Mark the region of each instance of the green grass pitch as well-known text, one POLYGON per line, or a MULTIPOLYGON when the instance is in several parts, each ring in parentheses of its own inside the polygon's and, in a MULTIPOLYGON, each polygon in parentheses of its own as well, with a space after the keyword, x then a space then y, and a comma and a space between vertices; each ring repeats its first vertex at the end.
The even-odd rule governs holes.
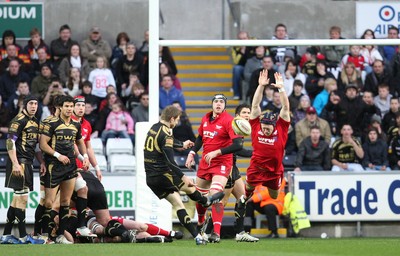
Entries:
POLYGON ((148 256, 176 256, 180 255, 185 256, 245 256, 260 255, 265 256, 269 255, 280 256, 303 256, 314 255, 329 256, 338 255, 365 256, 400 255, 400 238, 357 238, 335 239, 296 238, 292 239, 262 239, 257 243, 238 243, 231 239, 224 239, 218 244, 209 244, 202 246, 196 246, 194 240, 182 240, 171 243, 157 244, 89 244, 63 245, 0 245, 0 249, 1 255, 18 255, 41 256, 45 255, 76 256, 85 255, 100 256, 104 255, 111 256, 139 255, 148 256))

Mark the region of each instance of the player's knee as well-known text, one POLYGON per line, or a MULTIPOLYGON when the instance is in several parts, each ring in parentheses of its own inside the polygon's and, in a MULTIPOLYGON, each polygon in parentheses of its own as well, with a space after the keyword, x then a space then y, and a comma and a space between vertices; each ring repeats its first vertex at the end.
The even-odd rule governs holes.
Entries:
POLYGON ((210 189, 210 193, 212 194, 223 191, 224 189, 224 185, 222 183, 218 182, 212 182, 210 189))
POLYGON ((205 188, 196 187, 197 190, 203 195, 207 195, 209 193, 209 189, 205 188))
POLYGON ((140 223, 138 230, 140 232, 146 232, 148 228, 148 225, 144 223, 140 223))
POLYGON ((78 196, 85 195, 87 195, 88 190, 86 185, 86 181, 81 177, 78 177, 76 180, 75 184, 74 191, 78 193, 78 196))
POLYGON ((15 203, 17 204, 18 208, 22 208, 19 206, 23 205, 26 205, 28 199, 28 195, 29 191, 30 190, 24 189, 20 190, 15 190, 14 193, 15 203))

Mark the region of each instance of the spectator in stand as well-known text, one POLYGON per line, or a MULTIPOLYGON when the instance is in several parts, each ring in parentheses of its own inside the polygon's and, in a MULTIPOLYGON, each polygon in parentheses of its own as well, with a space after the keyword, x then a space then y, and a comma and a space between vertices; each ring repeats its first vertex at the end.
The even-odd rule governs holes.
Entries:
MULTIPOLYGON (((185 141, 189 140, 193 142, 197 139, 196 138, 193 132, 192 125, 190 122, 189 117, 182 109, 182 108, 179 102, 174 102, 172 105, 179 109, 182 113, 180 117, 180 119, 178 123, 173 129, 174 138, 180 141, 185 141)), ((181 148, 175 149, 174 147, 175 154, 183 156, 187 156, 191 149, 192 148, 185 149, 181 148)), ((197 156, 197 160, 196 163, 198 163, 198 156, 196 154, 195 157, 197 156)))
POLYGON ((31 63, 31 75, 33 76, 32 78, 36 77, 36 76, 40 75, 41 71, 41 65, 46 64, 51 68, 53 72, 57 70, 54 70, 54 66, 51 60, 50 61, 50 56, 47 51, 46 48, 38 48, 37 50, 36 48, 37 59, 32 60, 31 63))
POLYGON ((134 108, 138 106, 140 103, 140 95, 144 92, 145 92, 143 85, 139 83, 134 83, 131 87, 131 93, 130 91, 129 97, 126 101, 126 106, 129 112, 132 112, 134 108))
POLYGON ((73 97, 77 96, 81 94, 82 85, 82 81, 79 69, 74 67, 70 69, 70 74, 67 82, 65 87, 66 87, 68 95, 72 96, 73 97))
MULTIPOLYGON (((31 65, 36 62, 39 61, 39 57, 38 50, 41 49, 45 49, 43 50, 47 53, 46 60, 51 58, 50 57, 50 48, 49 48, 41 37, 40 31, 36 28, 33 28, 30 32, 30 39, 27 44, 24 48, 24 52, 30 60, 31 65)), ((33 68, 30 69, 33 70, 33 68)))
MULTIPOLYGON (((178 71, 173 57, 169 47, 165 46, 160 46, 159 49, 159 63, 166 62, 171 68, 172 73, 173 75, 177 75, 178 71)), ((162 38, 159 39, 162 40, 162 38)))
POLYGON ((0 94, 2 97, 3 102, 7 102, 9 98, 16 90, 18 81, 23 80, 28 81, 28 83, 30 83, 30 79, 29 75, 21 70, 20 62, 16 59, 12 59, 9 63, 8 69, 0 78, 0 94))
POLYGON ((239 92, 240 94, 240 98, 244 98, 245 102, 247 100, 243 95, 247 94, 252 73, 256 70, 262 68, 262 61, 264 56, 266 56, 266 48, 263 46, 259 46, 254 49, 255 55, 248 59, 247 59, 246 63, 244 67, 244 73, 243 71, 244 78, 241 85, 242 85, 241 91, 239 92))
POLYGON ((116 70, 117 84, 117 89, 118 95, 121 95, 121 88, 126 88, 129 83, 129 77, 131 73, 136 72, 139 74, 140 81, 142 81, 143 69, 144 71, 143 61, 140 55, 136 51, 136 46, 132 43, 127 43, 126 50, 127 54, 123 56, 117 64, 116 70))
POLYGON ((48 91, 48 89, 55 75, 52 74, 52 70, 50 66, 46 63, 44 63, 43 65, 42 63, 40 75, 36 76, 32 81, 31 88, 32 94, 38 98, 39 102, 43 102, 43 100, 45 97, 48 91))
POLYGON ((321 116, 322 111, 329 100, 329 96, 332 91, 336 91, 338 89, 337 85, 336 80, 332 78, 329 78, 325 80, 324 84, 324 88, 316 97, 313 103, 313 107, 316 109, 318 116, 321 116))
POLYGON ((363 167, 368 171, 391 171, 389 166, 388 155, 388 146, 386 142, 378 137, 378 132, 376 128, 373 127, 368 130, 368 138, 366 142, 362 146, 364 152, 364 156, 362 162, 363 167))
POLYGON ((316 111, 314 107, 310 106, 307 110, 306 113, 306 117, 298 122, 297 122, 295 126, 296 138, 296 143, 297 147, 299 147, 301 143, 306 137, 310 136, 310 129, 315 126, 319 128, 322 136, 325 141, 329 144, 331 140, 331 133, 329 125, 327 121, 318 117, 316 114, 316 111))
POLYGON ((396 121, 395 125, 390 127, 387 133, 387 141, 390 145, 389 141, 390 143, 396 135, 397 137, 397 134, 400 129, 400 112, 399 112, 397 113, 396 114, 396 121))
POLYGON ((374 97, 374 104, 380 109, 381 115, 382 116, 389 112, 390 106, 390 100, 392 97, 392 96, 389 92, 389 86, 386 84, 380 84, 378 87, 378 95, 374 97))
POLYGON ((91 125, 91 127, 94 127, 98 119, 98 115, 97 114, 94 110, 95 110, 93 105, 91 104, 93 103, 86 102, 85 105, 85 112, 84 116, 85 120, 87 120, 91 125))
MULTIPOLYGON (((279 70, 279 66, 284 66, 286 62, 286 58, 291 58, 296 61, 298 60, 297 51, 297 50, 296 46, 271 46, 269 49, 270 55, 271 55, 275 65, 274 69, 279 70)), ((287 33, 287 29, 285 25, 281 23, 280 23, 275 26, 275 34, 272 38, 272 40, 288 40, 290 39, 287 33)))
POLYGON ((384 63, 380 60, 375 60, 372 67, 373 67, 373 72, 372 72, 366 76, 366 78, 364 86, 364 90, 369 91, 371 91, 374 95, 374 96, 378 95, 378 85, 381 84, 385 84, 389 85, 389 90, 392 95, 398 95, 396 89, 397 87, 395 79, 392 76, 389 71, 385 68, 384 63))
POLYGON ((371 124, 372 118, 375 115, 379 116, 380 119, 381 117, 381 111, 375 104, 374 100, 373 95, 371 92, 367 91, 366 90, 363 94, 362 98, 365 104, 371 108, 371 111, 369 112, 364 112, 362 120, 362 124, 361 126, 364 134, 363 138, 366 137, 367 130, 371 124))
POLYGON ((77 44, 79 44, 77 42, 71 39, 71 30, 69 26, 70 25, 65 24, 60 27, 59 32, 59 38, 52 41, 51 42, 50 46, 51 54, 53 60, 54 68, 55 71, 58 71, 58 67, 64 58, 69 56, 70 54, 70 49, 72 45, 77 44))
POLYGON ((334 109, 327 109, 327 106, 329 102, 339 102, 341 98, 338 93, 338 91, 332 91, 329 96, 329 100, 327 104, 322 111, 320 117, 328 122, 331 129, 332 137, 331 142, 333 142, 333 139, 339 135, 339 130, 337 127, 337 115, 334 109))
MULTIPOLYGON (((86 81, 82 82, 82 90, 81 97, 82 95, 85 99, 86 104, 88 103, 92 105, 94 112, 97 113, 98 111, 98 105, 99 103, 96 96, 92 95, 92 83, 89 81, 86 81)), ((94 127, 93 125, 92 127, 94 127)))
POLYGON ((365 113, 370 113, 374 114, 376 111, 374 106, 370 106, 366 104, 358 94, 357 85, 349 84, 345 90, 345 95, 341 97, 330 97, 330 100, 325 107, 327 111, 334 111, 336 116, 337 126, 340 130, 344 124, 349 124, 354 132, 354 136, 361 138, 363 129, 363 119, 365 113))
MULTIPOLYGON (((103 111, 101 110, 106 107, 108 105, 108 101, 106 97, 105 99, 101 100, 99 104, 99 111, 103 111)), ((106 94, 108 95, 110 93, 115 93, 115 94, 117 93, 115 87, 112 85, 108 85, 106 88, 106 94)))
POLYGON ((388 138, 388 154, 390 166, 392 170, 400 170, 400 113, 399 111, 396 115, 396 125, 392 127, 389 129, 388 138))
POLYGON ((120 101, 120 100, 116 94, 117 93, 108 93, 106 97, 108 105, 105 107, 100 111, 99 112, 99 116, 98 120, 93 128, 92 136, 90 137, 95 138, 101 137, 101 135, 106 125, 106 121, 109 114, 111 112, 112 106, 115 102, 120 101))
MULTIPOLYGON (((129 77, 129 83, 125 89, 124 88, 120 88, 122 89, 121 94, 121 98, 123 101, 123 102, 127 104, 130 96, 132 96, 134 93, 135 88, 142 88, 143 90, 143 91, 140 92, 136 94, 137 98, 144 90, 144 89, 144 87, 139 79, 139 73, 135 72, 133 72, 129 77)), ((137 99, 138 102, 138 97, 137 99)), ((128 109, 128 104, 127 107, 128 109)))
POLYGON ((112 106, 112 111, 108 114, 104 131, 102 133, 101 138, 104 145, 109 138, 131 138, 133 145, 135 145, 134 136, 134 122, 131 116, 124 108, 122 102, 116 101, 112 106))
POLYGON ((309 98, 308 95, 304 95, 302 96, 301 97, 298 106, 293 111, 293 118, 294 124, 298 123, 298 122, 306 117, 306 113, 307 109, 311 106, 311 103, 309 98))
MULTIPOLYGON (((367 129, 371 128, 375 128, 376 129, 378 134, 378 138, 379 138, 386 142, 388 141, 386 133, 383 130, 381 126, 382 120, 380 116, 376 114, 374 114, 371 118, 371 122, 367 129)), ((364 141, 366 140, 365 138, 364 141)))
MULTIPOLYGON (((253 47, 245 46, 236 46, 232 47, 231 52, 233 63, 232 89, 232 90, 234 94, 234 99, 240 99, 241 87, 241 81, 243 77, 244 73, 244 68, 247 61, 249 59, 254 55, 254 49, 253 47)), ((248 32, 244 31, 240 31, 237 35, 237 39, 240 40, 249 40, 250 38, 248 32)))
POLYGON ((247 93, 247 97, 251 100, 249 101, 252 102, 254 95, 255 92, 258 86, 258 80, 260 73, 264 70, 268 70, 268 73, 270 84, 275 83, 275 78, 273 74, 277 71, 274 68, 274 66, 273 61, 271 56, 265 56, 263 59, 262 64, 262 68, 255 70, 252 74, 250 79, 249 88, 247 93))
MULTIPOLYGON (((285 72, 281 75, 285 77, 284 83, 284 87, 288 95, 291 95, 294 89, 293 87, 294 85, 294 81, 296 80, 300 80, 304 86, 306 80, 306 79, 305 75, 300 72, 299 71, 297 66, 294 60, 293 59, 289 59, 286 63, 284 71, 285 72)), ((302 85, 302 94, 306 94, 306 91, 302 85)))
MULTIPOLYGON (((337 69, 335 68, 339 67, 341 61, 344 55, 346 54, 347 48, 346 46, 338 46, 334 45, 336 46, 323 46, 322 49, 322 53, 326 58, 327 66, 332 69, 337 69)), ((332 26, 329 31, 330 37, 330 39, 344 39, 341 35, 341 28, 337 26, 332 26)))
MULTIPOLYGON (((300 100, 303 95, 306 95, 303 93, 304 83, 300 80, 296 80, 298 79, 294 80, 292 84, 293 90, 289 97, 289 101, 292 113, 298 108, 300 100)), ((286 83, 286 79, 284 82, 284 86, 286 83)))
POLYGON ((321 136, 321 132, 319 126, 312 126, 310 129, 310 136, 306 137, 299 145, 295 163, 295 172, 306 171, 319 171, 330 170, 331 161, 330 154, 329 143, 324 140, 321 136))
POLYGON ((0 93, 0 139, 3 140, 7 139, 7 135, 8 131, 9 123, 11 121, 12 117, 9 108, 5 106, 2 95, 0 93))
POLYGON ((361 72, 357 69, 356 68, 353 62, 347 62, 344 66, 343 71, 340 72, 338 78, 338 87, 339 91, 344 92, 347 85, 349 84, 353 84, 357 85, 359 91, 363 91, 364 88, 361 77, 361 72))
POLYGON ((148 122, 149 120, 149 96, 147 92, 145 92, 141 94, 139 98, 140 100, 140 104, 136 107, 134 108, 132 112, 132 116, 135 122, 148 122))
POLYGON ((99 102, 106 98, 106 94, 107 96, 106 88, 111 85, 115 87, 116 89, 116 84, 112 73, 107 64, 107 59, 103 56, 98 56, 97 59, 96 64, 96 68, 91 71, 88 79, 92 84, 93 85, 92 94, 97 97, 99 102))
POLYGON ((399 98, 395 97, 392 97, 390 100, 390 107, 389 112, 386 113, 383 117, 382 124, 382 128, 385 133, 388 133, 390 127, 395 126, 396 124, 396 114, 399 113, 399 109, 400 105, 399 102, 399 98))
POLYGON ((61 80, 64 85, 68 80, 69 75, 70 73, 70 69, 74 67, 79 69, 81 74, 81 79, 86 81, 88 77, 90 72, 90 68, 87 60, 83 58, 81 54, 81 50, 79 44, 76 43, 71 45, 68 56, 64 58, 61 62, 58 67, 58 73, 61 80))
POLYGON ((8 55, 7 50, 7 46, 10 45, 15 45, 16 51, 16 57, 20 58, 23 62, 24 63, 29 63, 29 58, 24 54, 23 49, 21 46, 16 43, 16 37, 14 31, 10 30, 4 30, 2 37, 2 44, 0 47, 0 60, 6 59, 8 55))
POLYGON ((350 62, 352 62, 357 70, 361 72, 362 71, 364 70, 364 66, 367 65, 368 65, 368 60, 365 60, 363 56, 360 52, 361 48, 359 45, 353 45, 349 47, 349 53, 345 54, 342 59, 341 64, 341 69, 344 70, 345 65, 350 62))
POLYGON ((10 61, 14 59, 18 60, 19 63, 21 67, 21 70, 26 71, 26 66, 21 58, 19 58, 17 51, 17 47, 14 45, 7 45, 6 49, 7 55, 7 57, 3 58, 0 62, 0 75, 5 73, 7 70, 9 66, 10 61))
POLYGON ((47 93, 46 94, 42 101, 44 106, 49 106, 47 105, 51 102, 51 98, 55 97, 57 95, 66 95, 63 89, 63 87, 59 78, 57 77, 53 77, 51 81, 51 83, 48 87, 47 93))
POLYGON ((308 75, 306 76, 310 76, 314 75, 316 66, 317 56, 318 52, 318 48, 313 46, 306 49, 306 53, 305 54, 307 62, 303 63, 301 71, 302 73, 308 75))
MULTIPOLYGON (((378 50, 383 58, 383 62, 386 69, 390 72, 391 70, 392 62, 395 56, 398 51, 398 45, 386 45, 382 46, 379 46, 378 50)), ((390 26, 388 30, 388 39, 399 39, 399 30, 398 28, 394 26, 390 26)))
POLYGON ((352 136, 353 132, 351 125, 347 124, 343 124, 341 131, 342 136, 335 141, 332 146, 332 171, 365 171, 360 163, 364 156, 364 152, 360 142, 357 138, 352 136))
POLYGON ((114 75, 115 73, 116 67, 119 60, 125 55, 126 55, 126 47, 128 42, 130 42, 130 39, 127 33, 125 32, 121 32, 117 35, 116 42, 117 44, 112 48, 112 52, 110 60, 110 65, 111 69, 113 72, 114 75))
POLYGON ((280 95, 278 91, 273 91, 273 94, 272 101, 268 102, 268 103, 265 107, 261 107, 260 105, 261 111, 271 112, 274 113, 279 114, 280 111, 282 107, 282 104, 280 99, 280 95))
POLYGON ((179 90, 174 87, 173 82, 171 75, 164 75, 161 83, 162 87, 160 89, 159 94, 159 98, 160 106, 159 104, 160 109, 164 109, 167 106, 172 104, 173 102, 178 101, 181 105, 183 110, 185 111, 186 107, 185 100, 182 91, 179 90))
POLYGON ((99 27, 95 26, 90 29, 90 31, 89 38, 88 38, 83 41, 82 40, 81 46, 82 56, 88 60, 89 66, 91 69, 95 69, 97 64, 98 57, 105 57, 106 61, 110 59, 111 55, 111 48, 108 42, 107 41, 102 39, 101 36, 101 32, 99 27))
POLYGON ((322 60, 317 60, 315 74, 312 76, 308 76, 305 84, 305 88, 307 93, 312 101, 315 99, 316 95, 321 92, 324 88, 325 80, 329 78, 331 78, 335 79, 334 75, 330 72, 327 71, 326 61, 322 60))
MULTIPOLYGON (((363 56, 365 60, 368 60, 368 66, 365 66, 365 70, 368 74, 372 72, 372 66, 375 60, 383 60, 383 59, 377 47, 373 45, 363 45, 361 50, 360 52, 362 56, 363 56)), ((361 39, 375 39, 375 37, 374 33, 371 29, 366 29, 361 37, 361 39)))
MULTIPOLYGON (((30 95, 30 91, 28 82, 21 79, 18 83, 17 88, 13 95, 11 95, 7 103, 7 108, 9 109, 10 117, 15 117, 22 110, 24 106, 23 101, 24 100, 26 96, 30 95), (21 109, 19 103, 21 103, 22 107, 21 109)), ((42 107, 39 101, 38 111, 37 109, 36 113, 35 116, 36 116, 39 121, 42 113, 42 107)))
POLYGON ((160 74, 159 79, 160 77, 160 81, 162 81, 162 77, 165 75, 171 75, 173 82, 173 84, 178 90, 182 90, 181 84, 179 78, 175 75, 173 75, 173 71, 167 62, 161 62, 159 66, 159 70, 160 74))
POLYGON ((274 89, 270 86, 266 86, 264 92, 263 97, 260 104, 261 109, 265 109, 268 104, 273 101, 273 99, 274 89))

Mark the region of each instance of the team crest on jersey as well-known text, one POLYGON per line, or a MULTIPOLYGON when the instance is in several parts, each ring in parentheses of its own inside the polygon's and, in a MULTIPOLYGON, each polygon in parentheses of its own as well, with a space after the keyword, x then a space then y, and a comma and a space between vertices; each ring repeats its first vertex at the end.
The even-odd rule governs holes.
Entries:
POLYGON ((216 129, 221 129, 222 127, 223 126, 216 125, 216 129))
POLYGON ((203 127, 208 127, 206 126, 208 125, 206 121, 203 125, 203 127))

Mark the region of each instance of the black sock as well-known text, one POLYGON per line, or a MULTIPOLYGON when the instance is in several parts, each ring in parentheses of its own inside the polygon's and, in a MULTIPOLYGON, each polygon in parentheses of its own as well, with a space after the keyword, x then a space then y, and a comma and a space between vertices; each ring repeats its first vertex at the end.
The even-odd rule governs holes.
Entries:
POLYGON ((240 232, 244 231, 244 221, 245 213, 246 209, 245 204, 240 204, 236 203, 235 206, 235 225, 234 225, 236 233, 240 233, 240 232))
POLYGON ((48 226, 49 226, 50 233, 48 234, 50 235, 52 231, 56 226, 54 219, 59 213, 54 210, 51 210, 50 213, 50 217, 48 226))
POLYGON ((57 235, 63 235, 65 230, 66 230, 68 222, 69 213, 69 209, 70 209, 69 205, 67 206, 60 206, 59 217, 59 227, 57 231, 57 235))
POLYGON ((203 196, 200 192, 196 190, 194 193, 190 194, 188 194, 188 197, 192 200, 201 204, 203 204, 207 203, 207 197, 203 196))
POLYGON ((3 235, 7 235, 11 234, 12 228, 14 224, 15 220, 15 208, 11 206, 8 209, 7 213, 7 217, 5 227, 3 233, 3 235))
POLYGON ((15 218, 17 222, 18 220, 18 226, 20 237, 21 238, 25 237, 27 233, 26 232, 26 225, 25 221, 26 217, 26 213, 25 209, 15 208, 15 218))
POLYGON ((191 223, 191 219, 189 215, 187 213, 185 209, 181 209, 177 211, 177 215, 180 222, 191 234, 194 237, 196 237, 198 233, 198 232, 195 226, 191 223))
POLYGON ((46 208, 42 205, 39 204, 35 211, 35 215, 34 230, 34 235, 41 234, 42 234, 42 217, 44 212, 46 208))
POLYGON ((160 243, 162 242, 162 238, 161 237, 151 236, 149 237, 141 238, 136 240, 136 243, 160 243))
POLYGON ((211 234, 213 231, 213 223, 212 216, 209 216, 206 221, 206 225, 204 229, 204 232, 207 234, 211 234))
POLYGON ((76 208, 78 212, 78 227, 86 226, 85 225, 86 212, 87 202, 87 198, 77 197, 76 204, 76 208))
POLYGON ((42 231, 43 233, 47 233, 49 236, 51 233, 51 227, 49 226, 50 224, 51 213, 52 209, 50 208, 45 208, 42 218, 42 231))
POLYGON ((105 228, 104 233, 109 236, 112 237, 118 236, 122 236, 122 235, 127 229, 120 223, 116 220, 110 220, 105 228))

